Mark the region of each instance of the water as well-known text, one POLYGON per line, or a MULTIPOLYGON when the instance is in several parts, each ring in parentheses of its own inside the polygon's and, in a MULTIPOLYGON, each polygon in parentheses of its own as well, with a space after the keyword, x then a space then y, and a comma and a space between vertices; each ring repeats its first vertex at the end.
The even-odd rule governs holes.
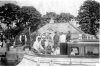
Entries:
POLYGON ((3 57, 0 61, 0 66, 15 66, 20 62, 17 60, 8 60, 4 58, 3 57))
POLYGON ((18 64, 19 63, 16 59, 16 61, 12 60, 7 60, 4 58, 3 57, 0 61, 0 66, 14 66, 18 64))

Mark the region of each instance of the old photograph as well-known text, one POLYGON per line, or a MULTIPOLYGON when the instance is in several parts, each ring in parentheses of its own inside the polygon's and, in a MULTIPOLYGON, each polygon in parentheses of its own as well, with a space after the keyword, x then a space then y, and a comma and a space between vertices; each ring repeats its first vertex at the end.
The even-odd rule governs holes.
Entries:
POLYGON ((100 26, 99 28, 100 22, 100 0, 0 0, 0 66, 100 66, 100 45, 99 41, 100 35, 100 26))

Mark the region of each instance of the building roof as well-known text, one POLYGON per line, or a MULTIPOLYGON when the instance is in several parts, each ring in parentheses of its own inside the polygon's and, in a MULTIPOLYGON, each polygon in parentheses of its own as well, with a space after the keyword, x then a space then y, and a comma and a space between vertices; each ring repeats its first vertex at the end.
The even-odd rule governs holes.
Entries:
POLYGON ((68 33, 69 30, 71 33, 72 34, 81 34, 88 37, 89 36, 96 38, 95 37, 94 35, 87 34, 85 33, 80 29, 72 24, 71 22, 66 22, 68 23, 50 23, 45 25, 39 29, 37 30, 41 33, 50 32, 57 32, 55 31, 59 32, 68 33))
POLYGON ((67 33, 69 31, 72 33, 85 34, 85 33, 78 28, 74 26, 74 25, 69 22, 65 23, 51 23, 47 24, 38 30, 38 31, 42 33, 47 31, 56 32, 54 31, 61 32, 67 33))

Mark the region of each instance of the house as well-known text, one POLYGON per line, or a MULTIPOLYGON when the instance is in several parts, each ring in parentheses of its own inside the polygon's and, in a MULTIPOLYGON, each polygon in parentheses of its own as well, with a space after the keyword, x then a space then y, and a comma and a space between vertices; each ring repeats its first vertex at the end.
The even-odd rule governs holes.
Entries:
POLYGON ((75 20, 76 19, 71 19, 71 21, 69 21, 70 23, 76 27, 77 27, 81 26, 79 25, 79 21, 75 20))
MULTIPOLYGON (((51 22, 47 24, 39 29, 38 28, 38 32, 42 34, 45 33, 52 33, 52 37, 54 34, 54 32, 58 32, 58 33, 62 32, 66 34, 68 33, 69 30, 71 34, 71 39, 74 39, 72 40, 77 39, 81 39, 79 40, 84 39, 96 39, 94 35, 90 35, 85 33, 81 30, 75 26, 70 22, 62 23, 57 23, 51 22)), ((51 21, 53 21, 52 19, 51 21)))

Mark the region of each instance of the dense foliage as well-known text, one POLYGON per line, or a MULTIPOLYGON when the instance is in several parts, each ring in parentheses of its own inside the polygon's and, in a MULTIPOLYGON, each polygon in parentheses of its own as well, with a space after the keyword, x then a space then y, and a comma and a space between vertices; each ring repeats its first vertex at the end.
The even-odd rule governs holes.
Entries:
POLYGON ((46 14, 42 16, 42 21, 41 19, 42 25, 41 23, 42 26, 50 22, 51 18, 54 20, 54 23, 60 23, 69 22, 70 20, 76 18, 74 16, 69 13, 63 13, 57 14, 54 12, 47 12, 46 14))
POLYGON ((21 31, 28 32, 28 28, 30 27, 30 29, 32 32, 43 26, 48 23, 49 23, 49 22, 51 18, 54 19, 54 23, 68 22, 69 21, 74 18, 74 16, 68 13, 65 13, 57 14, 54 12, 47 12, 45 15, 41 16, 41 14, 32 6, 25 6, 21 7, 17 5, 11 3, 7 3, 0 7, 0 24, 4 30, 4 33, 7 39, 14 37, 15 37, 21 33, 23 32, 21 31))
POLYGON ((4 35, 5 33, 6 38, 9 38, 13 36, 13 37, 17 37, 15 36, 19 34, 26 28, 31 27, 32 29, 30 30, 35 31, 36 30, 41 21, 40 22, 41 16, 41 15, 35 8, 30 6, 31 7, 23 6, 22 8, 17 5, 11 3, 7 3, 9 4, 6 4, 0 7, 0 18, 1 22, 0 20, 1 24, 6 25, 7 29, 4 30, 4 35))
POLYGON ((80 8, 77 18, 79 22, 81 30, 85 32, 86 33, 94 35, 96 35, 97 31, 98 32, 100 17, 100 3, 95 1, 89 0, 87 0, 87 2, 86 0, 80 8))

